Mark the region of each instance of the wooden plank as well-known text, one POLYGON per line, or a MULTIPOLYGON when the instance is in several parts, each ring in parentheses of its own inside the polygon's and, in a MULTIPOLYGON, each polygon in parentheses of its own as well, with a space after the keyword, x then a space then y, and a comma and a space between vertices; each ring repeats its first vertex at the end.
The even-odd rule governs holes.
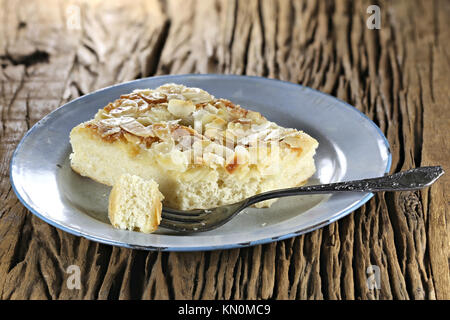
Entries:
POLYGON ((381 1, 381 30, 369 30, 366 25, 368 1, 319 1, 281 0, 275 1, 199 0, 139 1, 129 7, 126 1, 88 2, 50 0, 43 7, 32 1, 2 1, 0 32, 0 174, 0 299, 92 299, 96 298, 195 299, 450 299, 449 249, 448 174, 430 189, 422 191, 378 194, 364 206, 340 221, 306 235, 256 247, 210 252, 176 253, 146 252, 106 246, 73 236, 52 227, 30 214, 16 198, 9 183, 9 163, 13 150, 26 131, 43 116, 63 103, 81 95, 111 84, 156 74, 179 73, 233 73, 265 76, 300 83, 331 94, 350 103, 373 119, 386 135, 391 145, 394 171, 422 165, 442 164, 449 173, 449 128, 450 32, 446 26, 450 5, 448 1, 381 1), (71 264, 81 268, 82 283, 80 291, 67 288, 67 269, 71 264), (367 267, 377 265, 381 274, 381 290, 369 290, 366 283, 367 267))

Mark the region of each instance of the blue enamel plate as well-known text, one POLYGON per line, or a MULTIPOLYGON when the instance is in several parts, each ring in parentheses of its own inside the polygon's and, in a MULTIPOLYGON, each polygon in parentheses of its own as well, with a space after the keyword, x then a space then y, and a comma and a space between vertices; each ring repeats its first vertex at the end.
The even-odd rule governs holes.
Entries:
POLYGON ((204 89, 218 98, 226 98, 246 108, 257 111, 281 126, 301 129, 320 141, 315 159, 317 171, 308 184, 326 183, 382 176, 389 171, 391 162, 388 142, 378 127, 369 119, 355 108, 329 95, 292 83, 257 77, 226 75, 169 75, 137 80, 102 89, 69 102, 56 110, 34 125, 24 137, 13 154, 10 171, 11 182, 14 190, 21 202, 33 213, 50 224, 67 232, 106 244, 150 250, 187 251, 224 249, 261 244, 284 239, 308 232, 327 225, 360 207, 372 197, 372 193, 344 193, 338 194, 298 196, 281 199, 269 208, 263 209, 248 208, 220 228, 207 232, 186 235, 160 228, 153 235, 114 229, 108 221, 107 207, 110 188, 80 176, 71 170, 69 163, 70 146, 69 133, 73 127, 93 117, 98 110, 121 95, 138 88, 155 88, 165 83, 172 82, 204 89))

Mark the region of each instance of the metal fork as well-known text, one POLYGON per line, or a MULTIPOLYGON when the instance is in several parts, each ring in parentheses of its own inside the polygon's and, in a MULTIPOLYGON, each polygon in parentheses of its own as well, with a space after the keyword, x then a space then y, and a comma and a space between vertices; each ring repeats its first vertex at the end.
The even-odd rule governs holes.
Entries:
POLYGON ((239 202, 210 209, 200 209, 185 211, 176 210, 165 207, 163 208, 161 226, 172 230, 191 233, 208 231, 216 228, 226 223, 244 209, 258 202, 270 199, 299 195, 310 194, 316 194, 340 192, 369 192, 392 191, 403 191, 416 190, 427 187, 434 183, 440 176, 444 174, 444 170, 439 166, 431 166, 429 167, 422 167, 376 178, 309 186, 298 187, 269 191, 252 196, 239 202))

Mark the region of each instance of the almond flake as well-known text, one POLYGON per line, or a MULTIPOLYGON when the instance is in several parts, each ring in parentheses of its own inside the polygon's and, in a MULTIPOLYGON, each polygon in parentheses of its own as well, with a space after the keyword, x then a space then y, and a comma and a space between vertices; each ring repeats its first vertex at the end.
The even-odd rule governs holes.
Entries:
POLYGON ((120 125, 120 127, 128 132, 141 137, 146 137, 155 136, 151 127, 146 127, 137 121, 135 119, 134 121, 126 123, 120 125))

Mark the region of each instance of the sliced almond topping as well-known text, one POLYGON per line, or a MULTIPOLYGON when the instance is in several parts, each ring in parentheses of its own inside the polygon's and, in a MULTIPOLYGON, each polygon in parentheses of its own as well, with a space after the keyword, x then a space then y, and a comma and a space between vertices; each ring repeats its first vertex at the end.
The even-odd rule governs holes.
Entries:
POLYGON ((209 128, 205 130, 204 135, 205 136, 210 139, 213 140, 218 141, 222 141, 224 137, 223 133, 224 132, 216 128, 209 128))
POLYGON ((136 122, 137 121, 144 126, 148 126, 152 124, 153 123, 152 119, 146 116, 144 116, 136 118, 136 122))
POLYGON ((166 95, 160 92, 154 91, 153 91, 148 94, 142 93, 144 92, 139 93, 139 96, 146 102, 150 104, 157 104, 169 101, 166 95))
POLYGON ((173 83, 168 83, 163 85, 162 85, 155 90, 161 92, 168 94, 166 93, 173 93, 180 94, 185 86, 173 83))
POLYGON ((282 141, 288 144, 290 147, 295 148, 301 148, 302 142, 302 138, 298 135, 291 135, 293 136, 289 136, 283 139, 282 141))
POLYGON ((144 137, 155 136, 155 135, 151 127, 151 126, 146 127, 137 121, 135 119, 134 121, 126 123, 120 125, 120 127, 128 132, 133 134, 137 136, 144 137))
POLYGON ((249 110, 246 114, 246 118, 250 119, 255 122, 260 123, 266 122, 267 121, 265 117, 264 117, 258 112, 253 111, 249 110))
POLYGON ((175 146, 173 142, 174 141, 167 140, 163 140, 163 141, 155 143, 152 145, 152 149, 161 154, 165 154, 169 153, 173 150, 175 146))
MULTIPOLYGON (((275 140, 279 140, 282 134, 282 130, 278 128, 277 129, 267 130, 267 134, 264 139, 264 141, 275 140)), ((265 131, 260 131, 263 132, 265 131)))
POLYGON ((122 106, 121 106, 111 110, 109 113, 111 115, 118 117, 126 115, 135 115, 138 111, 138 107, 133 105, 124 105, 122 106))
POLYGON ((135 121, 135 119, 131 117, 121 117, 117 118, 111 118, 99 120, 99 123, 102 125, 109 127, 113 127, 120 126, 120 125, 135 121))
POLYGON ((271 126, 271 122, 267 121, 260 124, 254 124, 251 126, 251 130, 254 132, 258 132, 266 130, 271 126))
POLYGON ((191 101, 195 104, 203 103, 211 101, 215 98, 212 96, 207 92, 201 89, 197 88, 187 88, 185 87, 182 91, 181 93, 186 99, 191 101))
MULTIPOLYGON (((273 143, 282 142, 282 147, 301 151, 302 139, 303 135, 296 130, 283 128, 263 117, 260 113, 244 109, 225 99, 216 99, 206 91, 198 88, 189 88, 174 83, 164 85, 154 90, 148 89, 136 90, 129 94, 125 95, 98 111, 91 125, 105 140, 112 141, 119 139, 125 139, 131 143, 168 157, 167 153, 174 150, 182 152, 185 157, 191 157, 209 165, 222 165, 229 173, 233 173, 241 164, 250 164, 252 159, 261 149, 271 152, 273 143)), ((175 163, 167 157, 169 163, 175 163)))
POLYGON ((214 153, 205 153, 204 152, 203 157, 204 162, 210 165, 211 164, 217 164, 221 166, 223 166, 225 163, 225 159, 222 157, 214 153))
POLYGON ((170 127, 168 124, 162 123, 158 123, 153 125, 152 124, 152 129, 155 135, 159 138, 164 141, 167 140, 172 140, 170 127))
POLYGON ((250 158, 250 156, 249 152, 245 147, 241 146, 236 146, 235 151, 236 160, 237 164, 244 164, 248 162, 250 158))
POLYGON ((104 137, 112 135, 121 132, 120 127, 115 127, 111 128, 105 128, 107 129, 101 132, 102 137, 104 137))
POLYGON ((186 140, 187 141, 191 141, 188 145, 192 145, 195 133, 196 132, 192 129, 188 127, 182 126, 178 126, 171 132, 173 139, 177 142, 184 141, 185 144, 187 144, 186 140))
POLYGON ((266 137, 269 134, 270 130, 266 130, 251 134, 241 137, 243 138, 238 138, 238 143, 242 145, 245 145, 254 144, 258 142, 264 141, 266 140, 262 138, 266 137))
POLYGON ((236 119, 231 122, 235 123, 239 123, 245 125, 251 124, 252 122, 252 120, 250 119, 242 118, 238 118, 240 119, 236 119))
POLYGON ((171 99, 173 100, 169 100, 168 107, 169 112, 176 116, 176 117, 185 118, 195 111, 195 105, 190 101, 185 101, 177 99, 171 99))
POLYGON ((218 112, 218 109, 209 103, 205 104, 207 105, 204 105, 203 109, 204 109, 209 112, 215 114, 219 113, 218 112))
POLYGON ((127 132, 125 132, 124 135, 125 139, 129 142, 133 144, 137 144, 141 143, 141 139, 137 136, 133 134, 131 134, 127 132))
POLYGON ((221 129, 225 128, 225 127, 227 123, 226 121, 219 117, 214 117, 212 121, 208 122, 205 126, 206 127, 211 127, 209 128, 215 127, 213 128, 221 129))

